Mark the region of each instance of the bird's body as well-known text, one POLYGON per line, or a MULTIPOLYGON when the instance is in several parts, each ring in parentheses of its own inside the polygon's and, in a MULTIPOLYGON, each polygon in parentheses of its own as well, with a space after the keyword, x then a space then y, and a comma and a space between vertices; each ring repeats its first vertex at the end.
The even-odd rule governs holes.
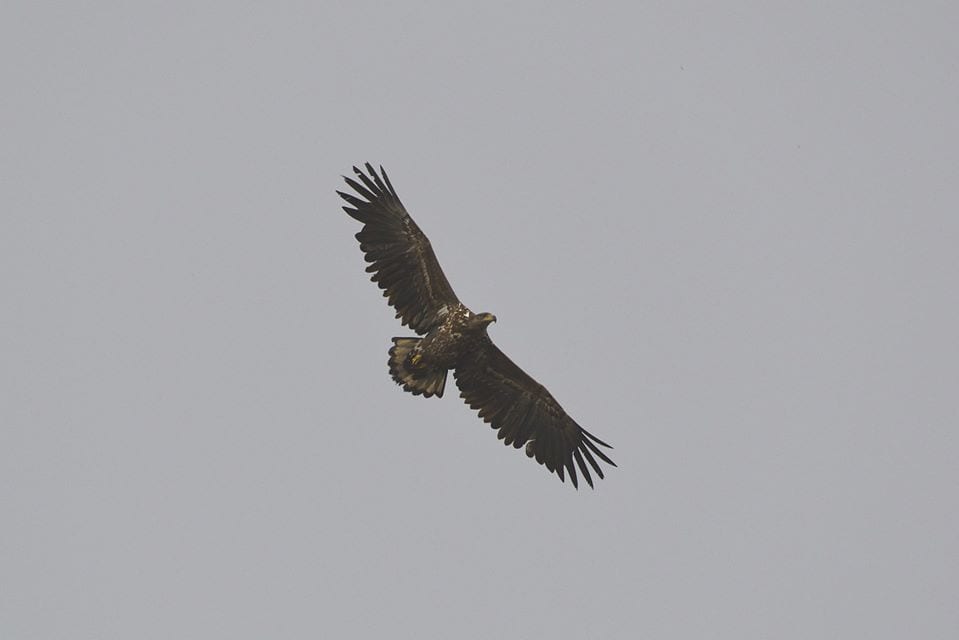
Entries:
POLYGON ((477 316, 464 305, 460 304, 447 312, 443 318, 443 322, 430 331, 414 351, 422 360, 421 364, 426 367, 450 369, 454 368, 459 360, 470 353, 486 332, 486 325, 475 321, 477 316))
POLYGON ((389 371, 394 380, 408 392, 426 397, 443 395, 448 372, 453 371, 460 394, 484 421, 491 423, 504 443, 525 448, 528 455, 564 480, 566 472, 577 487, 577 467, 591 487, 590 467, 602 478, 604 473, 595 458, 616 466, 597 446, 609 447, 570 418, 551 394, 497 348, 486 331, 496 317, 489 313, 474 313, 459 301, 440 268, 429 241, 406 211, 381 167, 380 175, 367 163, 368 175, 353 167, 361 182, 344 178, 359 196, 337 192, 350 206, 343 209, 365 225, 356 236, 369 264, 367 269, 397 312, 396 317, 423 337, 394 337, 389 353, 389 371))
POLYGON ((482 345, 484 340, 489 340, 486 330, 488 323, 496 320, 491 314, 475 314, 460 303, 440 313, 441 322, 434 327, 422 338, 394 338, 394 346, 390 351, 390 373, 396 382, 415 395, 423 394, 427 397, 434 395, 442 398, 447 372, 465 361, 469 360, 482 345))

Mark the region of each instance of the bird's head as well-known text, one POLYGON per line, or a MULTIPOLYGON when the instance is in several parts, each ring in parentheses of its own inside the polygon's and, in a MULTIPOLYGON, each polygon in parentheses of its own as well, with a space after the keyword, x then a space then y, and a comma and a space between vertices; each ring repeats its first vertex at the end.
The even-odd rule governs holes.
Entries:
POLYGON ((491 313, 484 312, 475 315, 472 320, 472 323, 476 326, 485 329, 490 324, 496 321, 496 316, 491 313))

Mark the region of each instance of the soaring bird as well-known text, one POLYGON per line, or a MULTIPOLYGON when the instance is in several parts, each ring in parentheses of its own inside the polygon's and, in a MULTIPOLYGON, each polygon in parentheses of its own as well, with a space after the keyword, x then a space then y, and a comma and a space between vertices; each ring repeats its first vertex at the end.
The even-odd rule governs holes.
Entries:
POLYGON ((428 239, 405 209, 382 166, 378 174, 368 162, 365 171, 352 167, 357 179, 343 177, 355 194, 336 191, 348 204, 343 211, 364 225, 355 236, 368 264, 366 269, 396 312, 396 317, 422 337, 393 337, 387 365, 394 381, 413 395, 442 397, 448 373, 451 369, 463 400, 498 432, 498 438, 518 449, 525 446, 525 453, 564 481, 567 474, 578 489, 577 469, 592 488, 591 468, 601 479, 605 476, 597 460, 616 466, 599 447, 612 448, 580 426, 563 409, 550 392, 510 360, 490 339, 487 327, 497 319, 492 313, 474 313, 460 302, 439 265, 428 239))

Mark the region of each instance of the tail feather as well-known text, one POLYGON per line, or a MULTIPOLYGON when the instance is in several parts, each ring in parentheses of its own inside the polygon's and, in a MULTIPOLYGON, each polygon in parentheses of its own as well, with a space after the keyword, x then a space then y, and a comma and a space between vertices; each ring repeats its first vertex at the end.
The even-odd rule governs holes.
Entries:
POLYGON ((448 369, 430 369, 421 367, 417 368, 411 361, 414 348, 423 339, 419 338, 412 338, 394 337, 392 340, 394 344, 389 351, 389 370, 392 378, 407 391, 415 395, 443 397, 448 369))

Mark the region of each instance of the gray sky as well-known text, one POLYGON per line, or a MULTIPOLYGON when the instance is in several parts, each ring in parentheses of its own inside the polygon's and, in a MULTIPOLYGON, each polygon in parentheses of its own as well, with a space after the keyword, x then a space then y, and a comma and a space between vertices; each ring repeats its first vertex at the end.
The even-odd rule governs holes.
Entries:
POLYGON ((13 639, 88 638, 955 638, 959 632, 959 416, 956 409, 959 246, 959 10, 954 2, 886 3, 653 3, 617 8, 579 3, 166 3, 13 3, 2 9, 0 316, 0 636, 13 639), (451 391, 443 400, 414 398, 393 385, 385 366, 390 336, 407 335, 363 271, 354 222, 339 210, 340 175, 366 160, 384 164, 464 303, 499 316, 490 333, 505 352, 548 387, 580 424, 615 446, 616 468, 595 489, 576 492, 498 440, 451 391))

